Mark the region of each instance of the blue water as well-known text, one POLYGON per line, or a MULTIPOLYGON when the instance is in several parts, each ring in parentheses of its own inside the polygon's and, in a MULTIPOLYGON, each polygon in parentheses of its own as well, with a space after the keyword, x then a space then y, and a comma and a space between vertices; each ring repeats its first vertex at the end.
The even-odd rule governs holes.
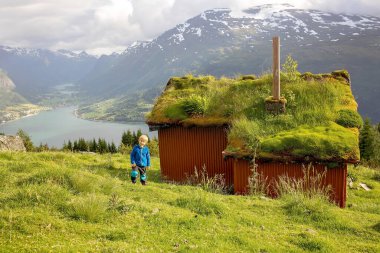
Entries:
POLYGON ((21 119, 1 124, 0 125, 0 133, 2 132, 8 135, 15 135, 19 129, 24 130, 29 135, 36 146, 41 143, 43 144, 47 143, 51 147, 62 148, 64 142, 69 140, 73 141, 82 138, 89 140, 103 138, 108 142, 112 141, 117 145, 119 145, 121 141, 122 132, 129 130, 137 132, 140 128, 144 134, 148 134, 149 137, 157 136, 157 132, 149 132, 148 127, 144 122, 138 123, 133 122, 127 123, 117 123, 94 121, 90 121, 77 118, 74 114, 74 107, 65 107, 39 113, 38 115, 26 117, 21 119))

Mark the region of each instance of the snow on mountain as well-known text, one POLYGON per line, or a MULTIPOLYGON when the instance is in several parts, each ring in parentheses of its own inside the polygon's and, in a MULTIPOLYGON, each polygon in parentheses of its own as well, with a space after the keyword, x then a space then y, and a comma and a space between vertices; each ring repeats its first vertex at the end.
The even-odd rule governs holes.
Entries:
POLYGON ((12 54, 20 56, 25 55, 27 55, 35 57, 40 57, 40 50, 27 48, 17 48, 5 46, 0 46, 0 50, 2 50, 12 54))
MULTIPOLYGON (((353 89, 359 103, 367 99, 374 102, 373 94, 368 91, 371 86, 380 66, 380 18, 376 17, 328 13, 316 10, 308 10, 300 9, 290 5, 263 5, 240 11, 225 9, 218 9, 208 10, 166 31, 156 38, 150 41, 140 41, 132 44, 121 54, 101 58, 96 67, 82 82, 84 90, 107 98, 132 91, 165 84, 169 77, 182 75, 187 73, 234 76, 238 73, 251 73, 260 74, 271 68, 271 38, 276 35, 281 37, 281 51, 284 56, 290 53, 298 60, 301 71, 322 72, 340 68, 347 68, 353 75, 353 89)), ((370 105, 363 111, 371 111, 370 105)), ((376 113, 376 117, 380 118, 380 113, 376 113)))
POLYGON ((159 47, 162 51, 168 46, 184 44, 187 38, 197 34, 198 40, 215 32, 219 35, 226 37, 233 37, 233 33, 239 32, 248 40, 256 41, 260 39, 268 40, 272 36, 274 31, 282 33, 282 40, 294 40, 298 42, 314 38, 320 41, 329 41, 336 42, 347 37, 360 35, 368 31, 376 31, 380 30, 380 19, 376 17, 363 16, 340 14, 336 14, 314 10, 307 10, 299 9, 288 4, 268 4, 240 11, 232 10, 223 8, 210 10, 205 11, 198 16, 183 23, 168 31, 152 41, 137 42, 128 47, 124 53, 138 52, 141 48, 148 49, 146 48, 159 47), (340 30, 340 33, 334 33, 334 30, 340 30), (164 42, 161 37, 165 37, 164 42))

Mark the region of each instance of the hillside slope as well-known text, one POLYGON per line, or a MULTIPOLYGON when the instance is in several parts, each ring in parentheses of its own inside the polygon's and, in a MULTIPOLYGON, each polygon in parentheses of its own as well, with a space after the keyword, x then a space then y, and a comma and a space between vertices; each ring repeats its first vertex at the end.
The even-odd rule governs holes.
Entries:
POLYGON ((16 91, 34 103, 38 100, 37 96, 48 91, 53 86, 76 82, 78 80, 83 78, 91 69, 97 60, 96 57, 89 55, 84 52, 78 54, 65 50, 52 51, 45 49, 37 49, 17 48, 5 46, 0 46, 0 68, 5 69, 16 85, 16 91))
POLYGON ((16 86, 12 80, 7 74, 7 73, 0 68, 0 123, 12 120, 18 119, 24 116, 35 114, 42 110, 46 110, 47 108, 32 104, 25 98, 17 92, 15 90, 16 86))
POLYGON ((224 195, 208 192, 199 187, 183 186, 162 182, 159 173, 159 162, 157 158, 153 158, 152 170, 148 171, 148 183, 146 187, 131 184, 127 170, 128 160, 124 155, 101 155, 58 153, 0 153, 0 225, 1 229, 0 246, 3 252, 27 251, 84 252, 122 252, 126 251, 159 252, 195 251, 200 252, 301 252, 309 251, 324 252, 378 252, 380 248, 380 191, 379 172, 364 168, 349 168, 349 174, 355 180, 354 188, 348 190, 348 208, 343 209, 327 204, 319 199, 308 200, 296 196, 275 200, 262 197, 224 195), (368 192, 359 187, 359 182, 364 182, 373 189, 368 192))

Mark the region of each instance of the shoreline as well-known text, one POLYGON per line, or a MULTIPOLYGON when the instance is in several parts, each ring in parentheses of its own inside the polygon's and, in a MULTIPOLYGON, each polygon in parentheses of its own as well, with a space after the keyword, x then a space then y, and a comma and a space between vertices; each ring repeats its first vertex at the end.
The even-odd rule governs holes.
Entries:
POLYGON ((79 117, 81 116, 77 113, 78 109, 77 107, 73 112, 73 114, 76 118, 80 119, 94 122, 109 123, 123 124, 126 123, 137 123, 141 124, 142 123, 146 124, 147 123, 143 120, 139 120, 121 121, 112 121, 102 120, 87 118, 79 117))
POLYGON ((17 118, 9 120, 4 120, 0 122, 0 126, 1 125, 11 122, 19 120, 25 118, 38 115, 40 113, 44 111, 48 111, 53 109, 51 108, 45 107, 47 108, 43 109, 37 111, 33 113, 27 114, 17 118))

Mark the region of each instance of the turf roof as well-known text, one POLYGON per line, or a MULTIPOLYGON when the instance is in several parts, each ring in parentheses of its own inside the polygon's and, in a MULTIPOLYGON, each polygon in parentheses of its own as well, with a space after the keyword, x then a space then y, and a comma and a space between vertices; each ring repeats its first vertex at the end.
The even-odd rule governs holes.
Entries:
POLYGON ((357 111, 357 105, 351 91, 349 75, 344 69, 327 74, 313 74, 308 72, 298 76, 296 80, 288 78, 286 74, 281 74, 281 86, 282 102, 286 101, 286 112, 275 116, 265 109, 265 103, 271 100, 272 76, 267 74, 257 78, 252 75, 238 77, 233 79, 225 78, 216 79, 212 76, 202 76, 196 77, 189 75, 182 77, 174 77, 170 79, 164 91, 157 100, 151 112, 147 117, 147 123, 152 127, 160 127, 178 125, 186 127, 195 126, 204 127, 229 125, 228 144, 224 154, 239 157, 250 157, 255 156, 262 159, 279 160, 307 160, 345 162, 355 162, 359 161, 358 130, 362 124, 362 120, 357 111))

